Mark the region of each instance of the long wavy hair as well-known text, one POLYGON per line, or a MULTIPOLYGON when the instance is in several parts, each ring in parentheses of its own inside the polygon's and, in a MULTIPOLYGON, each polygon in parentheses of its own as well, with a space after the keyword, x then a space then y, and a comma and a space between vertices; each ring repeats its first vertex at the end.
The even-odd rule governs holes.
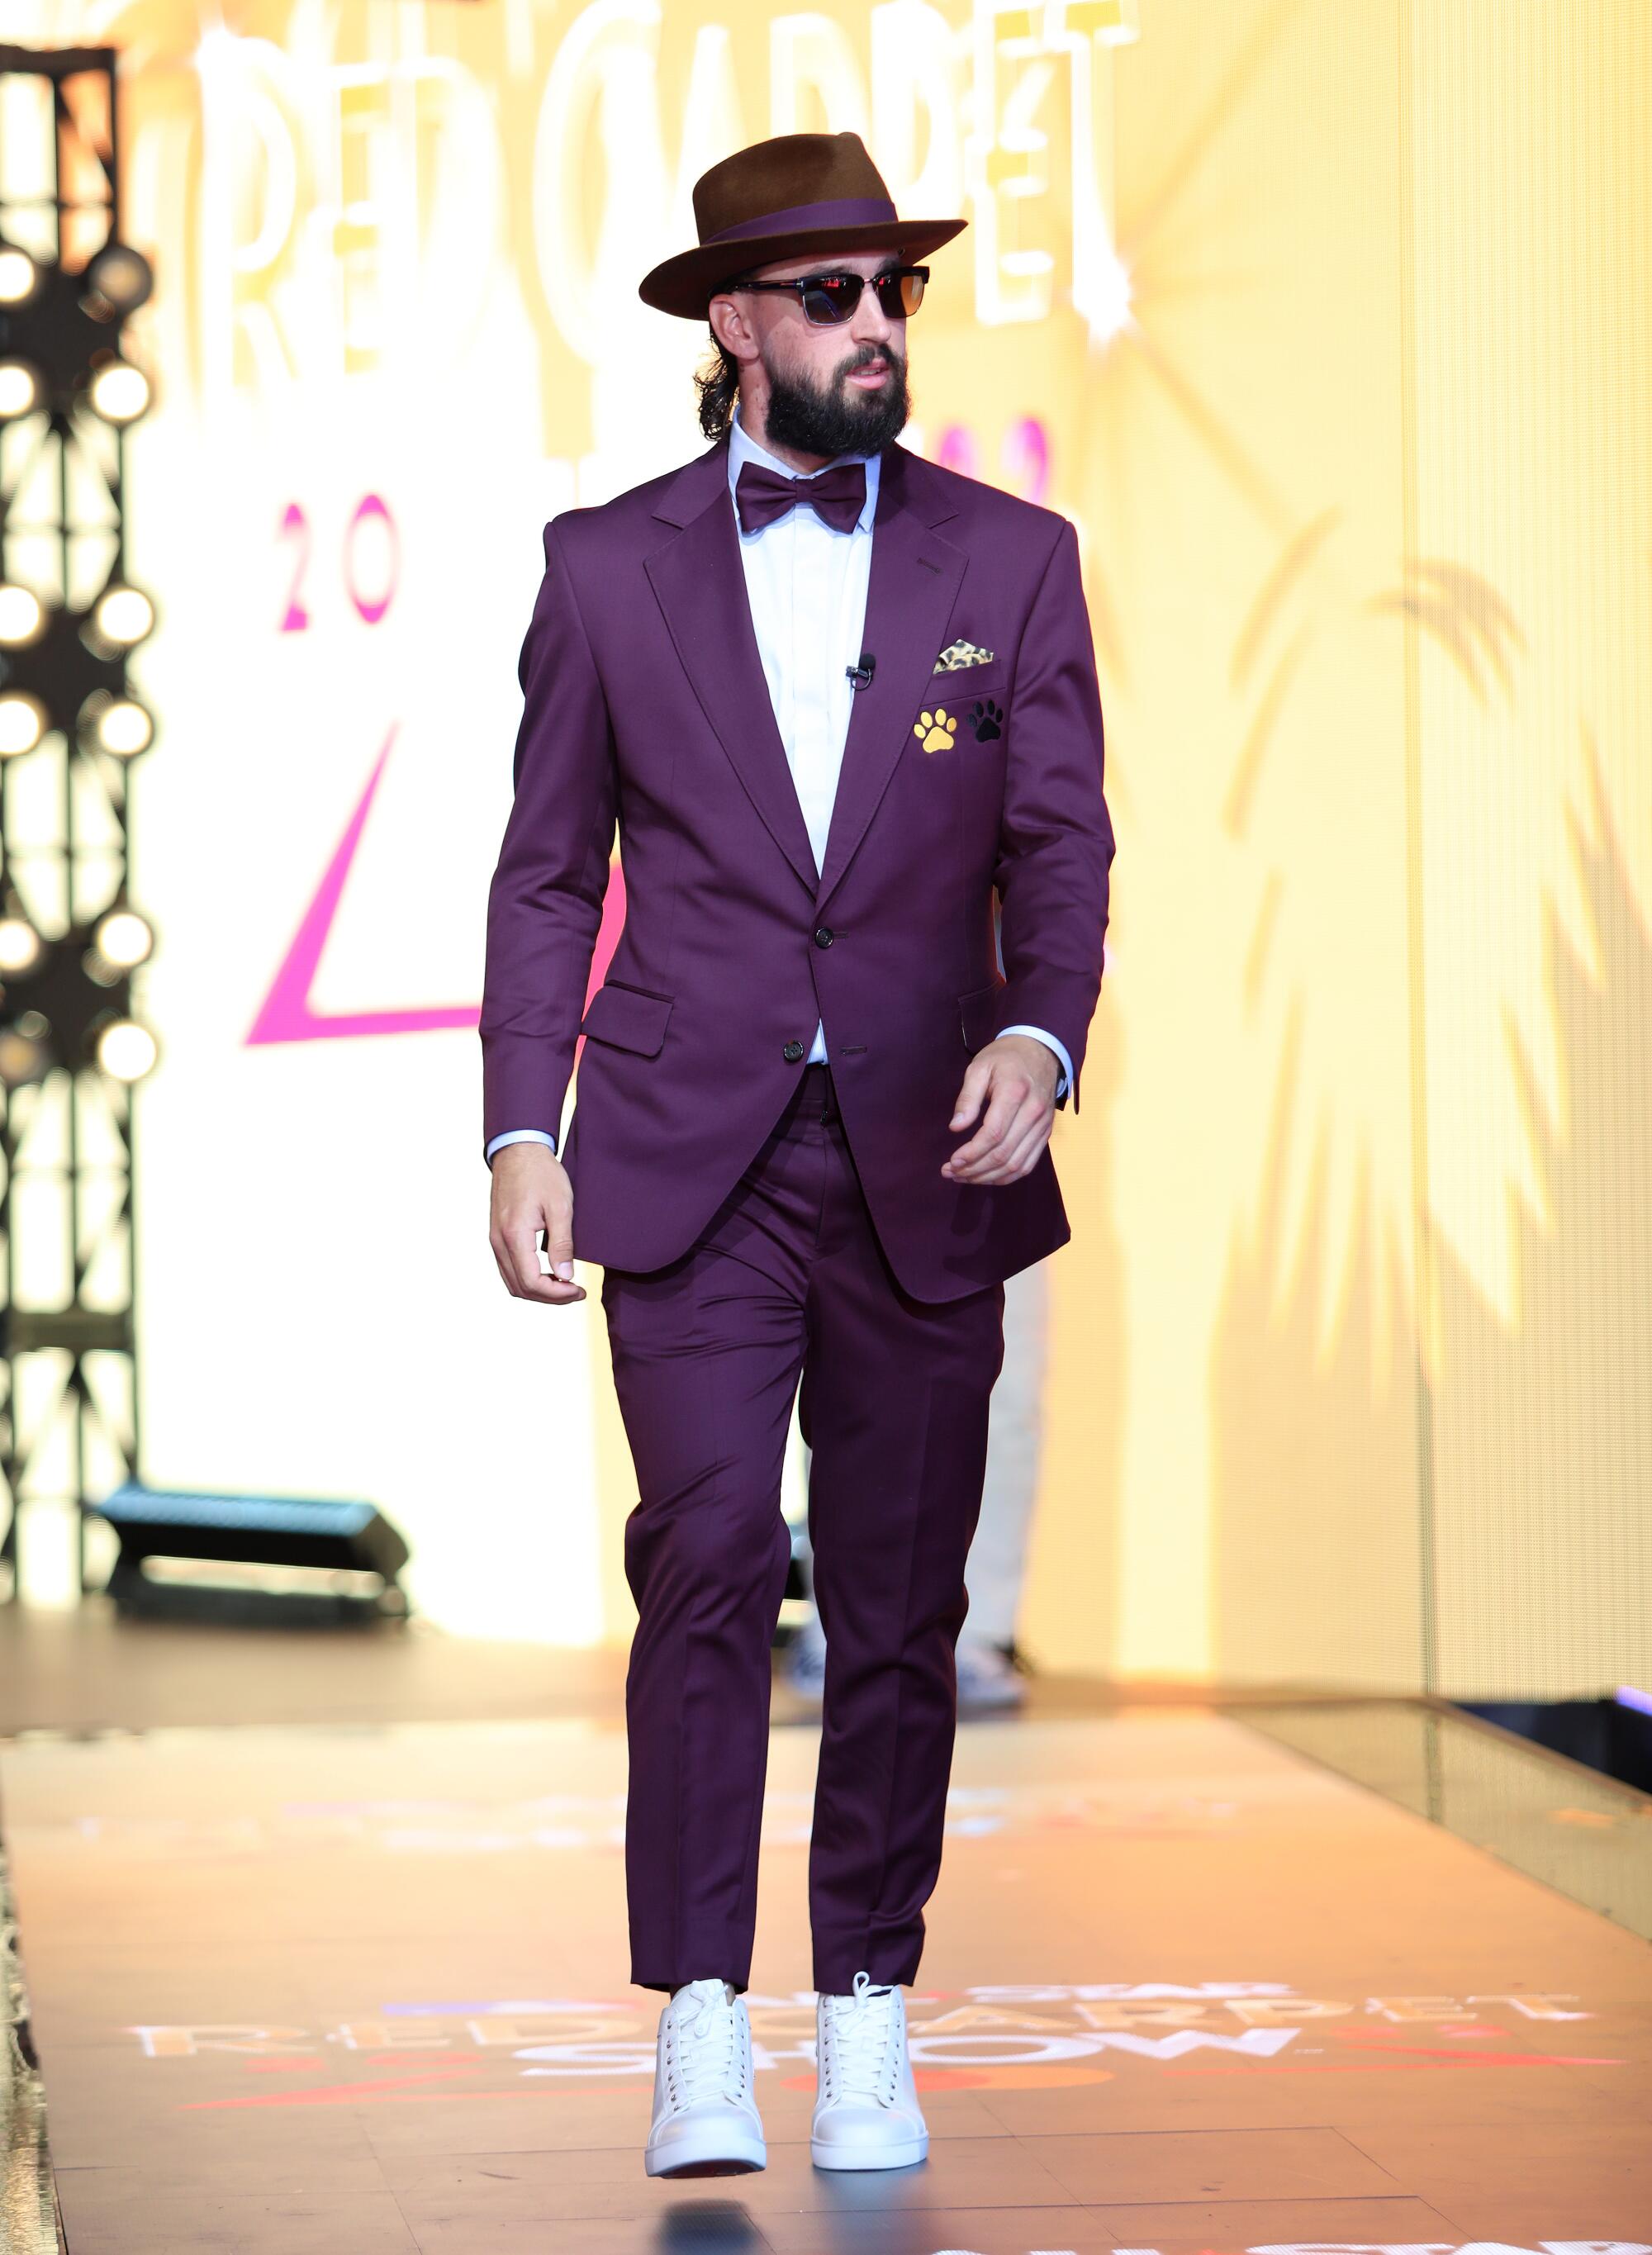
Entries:
POLYGON ((698 414, 702 431, 707 440, 724 438, 731 426, 734 409, 738 397, 740 362, 716 339, 714 332, 710 332, 711 354, 693 376, 698 394, 698 414))

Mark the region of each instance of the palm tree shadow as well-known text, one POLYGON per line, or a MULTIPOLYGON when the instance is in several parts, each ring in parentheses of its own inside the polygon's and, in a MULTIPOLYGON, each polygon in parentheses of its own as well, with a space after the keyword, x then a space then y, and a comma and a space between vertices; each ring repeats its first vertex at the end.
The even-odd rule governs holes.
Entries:
MULTIPOLYGON (((1597 944, 1599 970, 1586 964, 1545 903, 1545 971, 1560 1066, 1559 1118, 1550 1119, 1536 1065, 1511 1022, 1507 1037, 1547 1218, 1509 1198, 1517 1303, 1507 1320, 1438 1233, 1438 1374, 1420 1387, 1416 1323, 1392 1219, 1375 1226, 1361 1167, 1357 1259, 1330 1347, 1318 1348, 1314 1310, 1327 1223, 1323 1147, 1311 1170, 1301 1255, 1287 1280, 1283 1213, 1300 1052, 1297 1022, 1286 1040, 1254 1226, 1231 1251, 1210 1361, 1213 1446, 1213 1661, 1222 1680, 1405 1694, 1427 1687, 1449 1698, 1572 1696, 1652 1671, 1652 1416, 1647 1408, 1652 1327, 1652 1045, 1647 1042, 1652 941, 1588 732, 1584 742, 1600 841, 1593 845, 1567 812, 1582 897, 1597 944), (1381 1339, 1372 1327, 1375 1305, 1390 1315, 1381 1339)), ((1474 1137, 1480 1121, 1434 1113, 1430 1142, 1474 1137)))

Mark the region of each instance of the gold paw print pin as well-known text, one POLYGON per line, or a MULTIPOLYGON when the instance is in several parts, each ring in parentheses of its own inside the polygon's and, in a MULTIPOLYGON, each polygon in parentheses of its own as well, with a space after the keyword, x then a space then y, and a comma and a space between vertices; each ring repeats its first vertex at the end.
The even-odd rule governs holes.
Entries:
POLYGON ((952 748, 955 741, 958 720, 943 707, 938 706, 931 711, 927 709, 922 712, 913 731, 925 754, 952 748))

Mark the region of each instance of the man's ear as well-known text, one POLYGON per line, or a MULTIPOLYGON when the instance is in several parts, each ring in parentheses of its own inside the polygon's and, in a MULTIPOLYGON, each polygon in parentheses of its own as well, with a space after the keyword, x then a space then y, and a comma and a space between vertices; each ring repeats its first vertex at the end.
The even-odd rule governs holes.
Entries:
POLYGON ((707 306, 707 320, 713 340, 735 357, 742 361, 756 357, 756 344, 746 314, 735 299, 726 296, 714 296, 707 306))

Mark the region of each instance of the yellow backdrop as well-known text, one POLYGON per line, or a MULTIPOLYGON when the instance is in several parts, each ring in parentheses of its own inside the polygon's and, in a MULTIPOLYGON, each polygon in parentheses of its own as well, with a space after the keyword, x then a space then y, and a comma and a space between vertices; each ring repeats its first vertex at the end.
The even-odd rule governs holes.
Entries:
POLYGON ((1097 640, 1118 851, 1109 954, 1081 1118, 1057 1127, 1076 1240, 1056 1261, 1046 1463, 1023 1633, 1048 1664, 1119 1672, 1555 1697, 1652 1674, 1652 1260, 1648 1091, 1652 331, 1652 16, 1582 0, 1084 0, 776 10, 706 0, 383 4, 45 6, 18 37, 112 39, 127 51, 127 221, 160 277, 141 332, 161 406, 132 442, 133 565, 164 614, 143 675, 161 731, 136 787, 139 889, 164 936, 147 994, 165 1063, 142 1096, 141 1268, 150 1477, 374 1494, 415 1539, 417 1598, 451 1626, 585 1642, 629 1633, 618 1525, 631 1499, 595 1301, 566 1316, 509 1303, 486 1250, 476 1036, 484 891, 507 802, 519 647, 548 514, 608 495, 698 451, 690 379, 701 334, 640 306, 636 277, 692 232, 692 178, 742 141, 819 125, 864 133, 904 211, 969 214, 910 334, 917 447, 1050 502, 1077 521, 1097 640))

